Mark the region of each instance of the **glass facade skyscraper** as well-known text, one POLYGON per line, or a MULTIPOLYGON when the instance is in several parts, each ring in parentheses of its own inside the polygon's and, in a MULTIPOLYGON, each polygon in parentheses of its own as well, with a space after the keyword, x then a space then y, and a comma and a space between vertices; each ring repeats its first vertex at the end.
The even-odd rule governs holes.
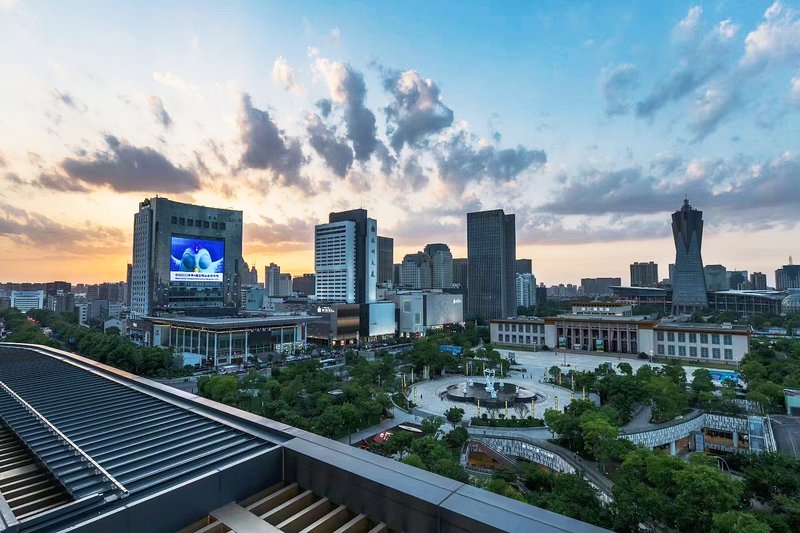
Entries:
POLYGON ((672 228, 676 251, 676 258, 674 272, 672 276, 673 297, 672 308, 674 313, 693 313, 699 311, 708 306, 706 284, 701 253, 703 226, 702 211, 693 208, 686 199, 683 206, 677 211, 672 214, 672 228))
POLYGON ((516 315, 516 288, 515 277, 516 255, 515 232, 515 215, 505 215, 503 210, 497 210, 467 213, 468 283, 468 317, 483 321, 500 318, 506 318, 516 315))

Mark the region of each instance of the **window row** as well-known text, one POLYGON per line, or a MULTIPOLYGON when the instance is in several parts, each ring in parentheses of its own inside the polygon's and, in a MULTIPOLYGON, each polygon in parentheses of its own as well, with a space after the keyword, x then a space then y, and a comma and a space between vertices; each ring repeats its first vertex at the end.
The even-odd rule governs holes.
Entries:
MULTIPOLYGON (((694 358, 698 357, 698 348, 694 346, 689 346, 688 351, 686 346, 678 345, 680 346, 657 344, 657 355, 679 356, 686 357, 686 356, 694 358)), ((699 352, 701 358, 709 358, 709 352, 712 359, 720 359, 724 356, 725 360, 733 360, 733 349, 728 349, 712 348, 710 352, 708 347, 700 347, 699 352)))
MULTIPOLYGON (((663 341, 674 342, 676 338, 678 342, 686 342, 688 337, 688 343, 697 343, 698 333, 692 333, 678 332, 667 331, 669 332, 657 331, 656 336, 657 341, 663 341)), ((728 334, 723 335, 715 334, 711 334, 711 344, 719 345, 721 336, 724 344, 729 346, 732 345, 732 335, 728 334)), ((709 344, 709 334, 705 333, 699 333, 700 344, 709 344)))

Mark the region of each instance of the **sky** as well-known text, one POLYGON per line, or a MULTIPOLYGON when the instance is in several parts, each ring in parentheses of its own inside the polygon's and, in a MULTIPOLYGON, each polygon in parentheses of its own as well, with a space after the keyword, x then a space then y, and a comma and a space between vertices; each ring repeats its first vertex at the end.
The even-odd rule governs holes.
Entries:
POLYGON ((629 263, 656 260, 662 279, 675 255, 669 216, 685 199, 704 212, 703 262, 767 274, 769 283, 791 253, 800 259, 797 223, 800 209, 800 5, 795 2, 458 2, 122 2, 0 0, 0 280, 97 282, 123 279, 131 256, 133 215, 142 199, 154 196, 244 211, 244 259, 261 270, 269 261, 296 275, 313 271, 313 228, 333 211, 364 207, 378 220, 379 234, 395 238, 395 262, 431 242, 449 243, 455 257, 466 257, 466 212, 499 208, 516 215, 517 257, 531 258, 538 282, 579 283, 581 277, 618 276, 627 284, 629 263))

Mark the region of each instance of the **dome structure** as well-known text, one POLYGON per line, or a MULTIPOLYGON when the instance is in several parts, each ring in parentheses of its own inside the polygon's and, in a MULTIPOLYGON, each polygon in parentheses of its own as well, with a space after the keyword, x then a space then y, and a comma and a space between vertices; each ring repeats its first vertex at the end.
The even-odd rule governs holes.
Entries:
POLYGON ((788 314, 800 314, 800 289, 789 289, 789 293, 782 301, 782 312, 788 314))

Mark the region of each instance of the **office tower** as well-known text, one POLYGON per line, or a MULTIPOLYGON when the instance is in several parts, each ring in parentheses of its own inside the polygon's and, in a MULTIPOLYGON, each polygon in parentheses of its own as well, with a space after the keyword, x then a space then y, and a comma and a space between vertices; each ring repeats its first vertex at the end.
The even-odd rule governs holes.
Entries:
POLYGON ((241 296, 240 265, 242 261, 242 211, 221 209, 176 202, 160 197, 143 200, 139 205, 139 210, 134 216, 133 258, 131 280, 131 317, 136 318, 164 311, 189 310, 195 308, 239 307, 241 296))
POLYGON ((767 290, 767 279, 765 274, 759 272, 755 272, 750 275, 750 281, 751 289, 758 290, 767 290))
POLYGON ((55 295, 61 293, 68 293, 73 292, 71 283, 63 281, 54 281, 46 283, 44 287, 45 295, 55 295))
POLYGON ((674 274, 672 278, 673 296, 673 313, 694 313, 708 306, 705 278, 701 253, 703 228, 702 211, 696 210, 689 203, 686 198, 683 207, 672 214, 672 228, 676 252, 676 257, 674 274))
POLYGON ((706 288, 706 290, 711 292, 727 290, 731 287, 728 284, 728 275, 726 267, 722 265, 716 264, 714 265, 706 265, 704 268, 704 273, 706 288))
POLYGON ((532 274, 532 259, 517 259, 515 263, 515 274, 532 274))
POLYGON ((316 276, 312 273, 306 273, 299 277, 295 277, 293 280, 293 291, 303 296, 307 296, 314 295, 315 293, 316 276))
POLYGON ((293 282, 291 274, 287 273, 280 273, 278 281, 278 292, 277 296, 282 297, 290 296, 293 291, 293 282))
POLYGON ((467 269, 467 258, 454 258, 453 261, 453 284, 457 286, 462 289, 467 289, 467 278, 468 274, 467 269))
POLYGON ((531 307, 536 305, 536 292, 537 288, 536 283, 536 278, 530 273, 516 273, 516 297, 517 307, 531 307))
POLYGON ((131 302, 131 295, 132 273, 132 264, 128 263, 126 270, 126 280, 125 301, 125 305, 130 308, 131 302))
POLYGON ((742 290, 747 288, 748 280, 748 271, 741 271, 733 270, 726 273, 727 279, 727 288, 734 290, 742 290))
POLYGON ((397 264, 393 264, 393 283, 395 286, 399 286, 401 282, 402 263, 397 263, 397 264))
POLYGON ((431 258, 426 252, 418 252, 414 254, 407 254, 404 258, 401 270, 401 286, 406 288, 417 289, 431 289, 431 258))
POLYGON ((670 284, 672 284, 674 279, 675 267, 675 265, 676 264, 672 263, 668 265, 668 269, 669 279, 670 284))
POLYGON ((786 290, 792 288, 800 288, 800 265, 794 265, 791 256, 790 259, 789 264, 775 271, 776 287, 777 290, 786 290))
POLYGON ((252 286, 257 286, 259 285, 259 281, 258 272, 256 267, 255 265, 250 269, 249 276, 249 285, 252 286))
POLYGON ((15 308, 24 314, 33 309, 43 309, 45 302, 45 290, 12 290, 10 296, 10 307, 15 308))
POLYGON ((355 223, 351 221, 340 222, 319 225, 315 226, 315 292, 317 300, 336 302, 356 303, 356 232, 355 223))
POLYGON ((647 262, 635 262, 630 265, 630 283, 632 287, 656 287, 659 280, 658 275, 658 265, 652 261, 647 262))
POLYGON ((394 276, 393 265, 393 238, 378 236, 378 275, 377 282, 380 284, 394 283, 393 274, 394 276))
POLYGON ((431 288, 438 289, 447 289, 452 288, 453 282, 453 258, 449 248, 446 244, 438 243, 425 245, 424 251, 430 256, 431 278, 431 288))
POLYGON ((58 313, 72 313, 74 306, 74 293, 59 293, 55 295, 47 295, 45 298, 45 305, 48 310, 58 313))
POLYGON ((468 317, 484 322, 492 319, 509 317, 516 314, 515 266, 516 258, 515 231, 515 218, 513 214, 507 215, 500 209, 488 211, 467 213, 468 283, 468 317))
POLYGON ((368 303, 376 301, 378 261, 377 246, 377 221, 369 218, 366 209, 357 209, 349 211, 330 213, 329 223, 316 226, 315 255, 316 268, 323 268, 317 271, 317 298, 352 303, 368 303), (349 273, 352 268, 352 280, 349 273))
POLYGON ((280 270, 280 266, 274 263, 271 263, 265 267, 265 288, 269 297, 276 297, 280 296, 280 278, 281 274, 280 270))
POLYGON ((536 305, 539 306, 543 305, 547 302, 548 298, 548 292, 547 288, 543 282, 536 289, 536 305))
POLYGON ((610 296, 614 293, 610 287, 621 285, 621 278, 582 278, 581 283, 581 287, 583 295, 591 297, 606 296, 610 296))

